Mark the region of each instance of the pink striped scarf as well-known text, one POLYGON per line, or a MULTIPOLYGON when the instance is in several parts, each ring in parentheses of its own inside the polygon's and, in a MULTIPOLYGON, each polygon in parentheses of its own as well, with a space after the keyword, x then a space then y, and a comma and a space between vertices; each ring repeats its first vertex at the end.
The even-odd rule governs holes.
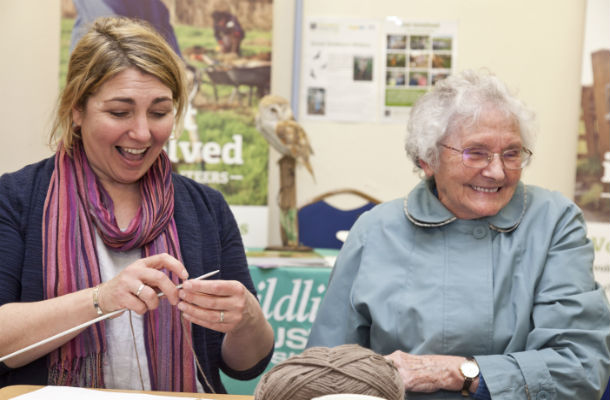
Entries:
MULTIPOLYGON (((75 143, 72 158, 67 154, 61 145, 56 155, 55 164, 44 207, 43 228, 43 269, 45 298, 53 298, 97 285, 101 281, 95 243, 95 229, 107 246, 119 251, 141 248, 143 257, 166 252, 182 260, 174 217, 174 190, 171 178, 171 164, 165 152, 161 152, 157 161, 140 181, 142 205, 136 216, 124 232, 117 226, 113 211, 113 202, 98 180, 91 168, 80 143, 75 143)), ((183 335, 179 311, 164 299, 159 308, 146 314, 144 328, 150 378, 152 390, 196 392, 196 378, 193 353, 185 336, 191 337, 190 324, 185 324, 186 330, 183 335)), ((49 357, 49 384, 88 387, 104 387, 102 362, 106 346, 104 321, 91 326, 76 337, 51 353, 49 357)), ((179 279, 170 273, 170 277, 176 285, 179 279)))

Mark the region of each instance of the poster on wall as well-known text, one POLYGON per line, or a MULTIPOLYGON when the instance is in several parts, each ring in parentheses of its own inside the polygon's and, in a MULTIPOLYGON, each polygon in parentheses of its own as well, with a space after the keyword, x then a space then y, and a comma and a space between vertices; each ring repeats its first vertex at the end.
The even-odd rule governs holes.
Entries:
POLYGON ((301 86, 299 104, 299 119, 364 122, 376 120, 378 109, 378 75, 377 71, 379 22, 375 20, 352 19, 323 17, 306 17, 302 29, 301 86))
POLYGON ((583 52, 583 63, 581 83, 581 118, 578 135, 575 192, 575 201, 583 211, 587 223, 588 235, 592 242, 595 250, 594 269, 595 278, 605 289, 607 296, 610 300, 610 10, 607 1, 588 1, 583 52))
POLYGON ((447 77, 454 71, 457 51, 457 22, 413 21, 404 20, 394 17, 388 17, 383 25, 383 38, 382 75, 384 80, 383 89, 383 102, 381 119, 387 122, 394 121, 402 123, 407 119, 410 109, 416 100, 429 90, 439 80, 447 77))
POLYGON ((267 207, 268 144, 256 129, 254 119, 259 99, 270 90, 273 2, 269 0, 253 2, 246 0, 212 0, 204 2, 194 2, 186 0, 61 0, 60 88, 64 85, 70 51, 89 23, 99 16, 119 15, 146 20, 158 30, 184 61, 189 81, 189 104, 183 130, 165 146, 175 172, 221 191, 236 217, 245 245, 252 247, 263 247, 267 245, 268 212, 267 207))

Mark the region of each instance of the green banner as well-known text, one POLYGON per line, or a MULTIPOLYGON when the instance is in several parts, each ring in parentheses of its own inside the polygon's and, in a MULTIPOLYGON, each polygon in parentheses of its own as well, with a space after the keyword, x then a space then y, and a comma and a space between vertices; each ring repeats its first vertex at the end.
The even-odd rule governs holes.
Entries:
MULTIPOLYGON (((250 272, 258 293, 259 300, 266 318, 272 326, 275 334, 275 351, 271 362, 265 372, 277 364, 294 355, 301 353, 305 348, 310 330, 327 287, 331 269, 327 267, 288 267, 264 269, 256 267, 250 267, 250 272)), ((248 381, 240 381, 232 379, 223 374, 222 379, 229 394, 239 394, 252 395, 259 378, 248 381)))

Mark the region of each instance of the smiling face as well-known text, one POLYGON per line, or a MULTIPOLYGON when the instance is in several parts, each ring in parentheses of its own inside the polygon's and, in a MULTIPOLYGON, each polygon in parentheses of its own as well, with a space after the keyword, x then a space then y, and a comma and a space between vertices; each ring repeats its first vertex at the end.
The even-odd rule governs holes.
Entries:
POLYGON ((152 75, 145 74, 134 67, 121 72, 103 84, 87 101, 84 109, 72 109, 75 125, 80 126, 83 145, 91 167, 98 177, 106 190, 113 191, 126 187, 133 188, 138 186, 138 181, 148 170, 155 161, 172 132, 174 121, 172 94, 171 90, 152 75))
MULTIPOLYGON (((511 200, 521 176, 521 170, 509 170, 504 167, 501 159, 497 155, 486 168, 473 168, 465 166, 462 162, 462 154, 456 151, 441 147, 439 166, 435 169, 425 162, 419 161, 427 177, 434 177, 440 202, 459 219, 475 219, 497 214, 511 200)), ((460 125, 444 139, 443 144, 460 149, 471 147, 480 147, 499 154, 509 149, 519 148, 523 145, 518 126, 514 120, 493 109, 487 109, 476 125, 460 125)))

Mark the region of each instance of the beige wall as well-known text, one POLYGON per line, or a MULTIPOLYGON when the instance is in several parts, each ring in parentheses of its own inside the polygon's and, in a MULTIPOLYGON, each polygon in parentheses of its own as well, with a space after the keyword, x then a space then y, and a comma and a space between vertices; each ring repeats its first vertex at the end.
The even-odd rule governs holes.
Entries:
POLYGON ((0 52, 1 56, 0 69, 0 120, 2 132, 0 136, 0 173, 16 170, 22 166, 36 161, 51 154, 50 149, 46 146, 47 132, 58 89, 59 63, 59 1, 18 0, 0 0, 0 52))
MULTIPOLYGON (((557 190, 572 198, 574 187, 576 135, 578 125, 583 33, 586 1, 582 0, 374 0, 305 0, 303 15, 378 18, 394 15, 406 19, 453 20, 458 22, 458 46, 457 69, 487 67, 496 73, 511 86, 519 90, 520 97, 538 113, 539 134, 534 161, 524 174, 524 181, 557 190)), ((0 66, 0 114, 3 130, 0 140, 0 173, 11 171, 50 154, 45 142, 50 118, 57 92, 59 33, 59 1, 19 0, 0 0, 0 27, 2 59, 0 66)), ((404 154, 403 145, 405 126, 401 124, 306 122, 304 126, 310 137, 315 153, 312 160, 316 175, 316 182, 300 167, 297 172, 299 205, 325 190, 354 186, 385 201, 404 195, 418 180, 404 154)), ((291 98, 294 0, 275 0, 272 92, 291 98)), ((279 243, 277 212, 274 201, 278 186, 277 155, 272 149, 270 168, 270 243, 279 243)))

